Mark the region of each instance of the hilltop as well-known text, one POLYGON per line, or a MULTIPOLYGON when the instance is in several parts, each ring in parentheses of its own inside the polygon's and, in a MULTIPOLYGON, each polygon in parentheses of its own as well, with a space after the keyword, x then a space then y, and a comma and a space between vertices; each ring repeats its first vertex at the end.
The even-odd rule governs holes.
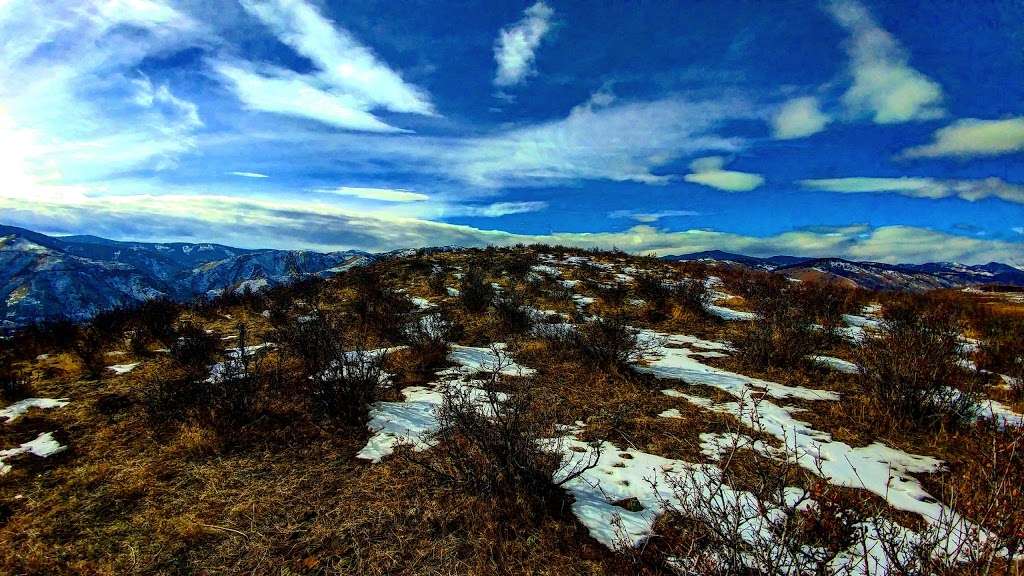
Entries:
POLYGON ((84 326, 60 323, 26 329, 0 345, 0 571, 13 573, 500 574, 772 574, 985 573, 984 566, 1007 569, 1006 556, 1020 553, 1024 371, 1024 304, 1015 293, 945 290, 916 294, 874 291, 706 262, 683 262, 553 247, 407 252, 322 278, 311 274, 258 292, 234 290, 192 305, 162 300, 101 314, 84 326))
MULTIPOLYGON (((243 249, 208 243, 162 243, 120 242, 89 235, 54 237, 19 228, 0 225, 0 332, 47 320, 66 319, 85 321, 104 311, 162 298, 183 302, 230 292, 257 291, 310 276, 328 276, 382 259, 404 257, 418 252, 413 248, 377 254, 353 250, 324 253, 308 250, 243 249)), ((965 265, 954 263, 905 264, 893 265, 828 258, 818 259, 784 255, 760 258, 715 250, 663 258, 668 261, 695 261, 713 265, 737 266, 774 273, 797 279, 820 278, 862 288, 901 291, 917 291, 974 286, 1024 286, 1024 271, 1006 264, 965 265)), ((426 249, 433 253, 460 251, 458 247, 446 246, 426 249)))

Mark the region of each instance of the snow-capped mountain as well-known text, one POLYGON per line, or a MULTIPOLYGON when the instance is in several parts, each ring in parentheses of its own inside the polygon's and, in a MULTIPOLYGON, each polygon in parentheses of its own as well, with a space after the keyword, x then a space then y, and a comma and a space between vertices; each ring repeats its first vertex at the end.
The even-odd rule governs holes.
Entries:
POLYGON ((376 255, 354 251, 319 253, 309 251, 249 250, 210 244, 119 242, 91 236, 53 237, 14 227, 0 226, 0 329, 8 329, 53 318, 85 320, 104 310, 161 297, 185 300, 201 295, 217 294, 226 290, 260 289, 306 275, 329 275, 373 261, 376 255))
POLYGON ((920 291, 939 288, 955 288, 976 285, 1001 285, 1024 286, 1024 270, 1005 264, 994 262, 978 265, 943 262, 919 264, 888 264, 873 262, 856 262, 838 258, 804 258, 789 256, 774 256, 767 259, 717 251, 709 251, 677 256, 669 256, 665 259, 676 261, 701 261, 727 265, 737 265, 779 273, 795 279, 825 278, 869 289, 920 291))

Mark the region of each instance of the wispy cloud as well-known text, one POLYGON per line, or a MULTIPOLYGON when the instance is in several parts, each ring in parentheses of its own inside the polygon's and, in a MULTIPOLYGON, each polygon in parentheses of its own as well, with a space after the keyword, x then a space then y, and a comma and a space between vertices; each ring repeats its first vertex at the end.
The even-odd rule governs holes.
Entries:
POLYGON ((697 211, 685 210, 666 210, 654 212, 647 212, 631 210, 618 210, 608 213, 608 217, 615 219, 625 218, 644 223, 653 223, 663 218, 672 217, 697 216, 701 214, 697 211))
POLYGON ((535 59, 535 53, 542 40, 551 28, 551 19, 554 13, 550 7, 539 1, 525 10, 523 18, 510 27, 501 30, 494 46, 494 55, 498 67, 494 83, 501 87, 508 87, 521 83, 530 75, 535 73, 533 66, 535 59))
POLYGON ((885 30, 880 27, 866 7, 857 0, 832 0, 827 7, 834 20, 849 32, 850 36, 846 48, 850 58, 850 71, 853 83, 843 96, 843 102, 850 112, 856 115, 870 116, 876 123, 885 124, 941 118, 945 115, 942 88, 937 82, 910 66, 908 52, 885 30))
POLYGON ((750 191, 759 187, 765 182, 762 175, 736 171, 724 170, 725 160, 722 156, 712 156, 697 159, 691 163, 692 173, 685 175, 684 179, 688 182, 695 183, 731 192, 737 192, 750 191))
POLYGON ((537 212, 547 209, 549 203, 541 201, 516 201, 514 202, 499 202, 483 205, 472 205, 466 204, 453 207, 446 211, 447 215, 454 216, 497 217, 518 214, 537 212))
POLYGON ((217 56, 209 60, 210 67, 233 88, 240 101, 249 109, 311 119, 349 130, 380 132, 397 132, 404 131, 378 118, 373 112, 380 109, 396 112, 430 115, 437 113, 428 96, 419 88, 407 83, 365 46, 358 42, 348 31, 336 26, 305 0, 241 0, 243 8, 262 22, 285 44, 318 66, 315 72, 301 74, 292 70, 217 56))
POLYGON ((845 178, 801 180, 801 185, 807 189, 844 193, 894 193, 911 197, 938 199, 942 198, 957 197, 970 201, 975 201, 990 198, 997 198, 1009 202, 1024 203, 1024 186, 1007 182, 995 177, 973 180, 946 180, 922 177, 877 178, 868 177, 850 177, 845 178))
POLYGON ((903 156, 909 158, 950 156, 955 157, 991 156, 1024 151, 1024 117, 998 120, 961 119, 935 132, 933 143, 910 148, 904 151, 903 156))
POLYGON ((435 114, 433 104, 422 90, 406 82, 348 31, 333 24, 306 0, 242 0, 243 7, 269 27, 280 40, 311 60, 321 69, 318 77, 352 99, 371 107, 380 107, 392 111, 428 115, 435 114))
POLYGON ((792 231, 772 236, 760 237, 700 229, 667 232, 648 226, 636 226, 624 232, 579 233, 565 232, 541 235, 514 234, 412 218, 397 218, 384 213, 358 212, 317 203, 255 200, 221 196, 174 195, 164 196, 139 195, 122 197, 117 203, 102 199, 86 199, 74 202, 38 201, 0 198, 0 207, 8 223, 56 232, 100 234, 113 237, 155 240, 203 240, 250 247, 303 247, 324 250, 354 248, 375 251, 435 245, 485 246, 524 243, 543 243, 602 248, 618 247, 634 253, 677 254, 714 249, 757 255, 791 254, 805 256, 833 256, 893 263, 953 260, 967 263, 1018 260, 1024 243, 952 235, 922 228, 903 226, 872 228, 861 226, 792 231))
POLYGON ((187 46, 202 45, 207 41, 206 29, 168 3, 156 0, 96 3, 71 0, 42 7, 35 2, 13 1, 0 5, 0 37, 18 39, 4 44, 0 53, 0 103, 0 145, 4 159, 0 164, 5 185, 0 195, 30 197, 80 194, 72 184, 99 181, 131 171, 167 170, 176 166, 180 158, 197 149, 195 133, 204 126, 197 104, 177 94, 167 79, 155 80, 137 71, 140 62, 187 46))
POLYGON ((360 187, 340 187, 332 189, 320 189, 318 192, 342 196, 350 196, 363 199, 376 200, 390 202, 420 202, 429 200, 429 196, 425 194, 399 189, 372 188, 360 187))
POLYGON ((270 177, 265 174, 255 172, 241 171, 232 171, 227 174, 246 178, 261 179, 265 179, 270 177))
POLYGON ((727 99, 697 102, 673 97, 649 102, 619 103, 608 106, 591 104, 575 107, 566 118, 511 130, 491 136, 463 141, 445 155, 447 169, 453 171, 455 176, 472 184, 491 188, 495 187, 578 181, 584 178, 662 184, 672 181, 672 176, 655 173, 658 168, 682 156, 709 151, 735 152, 744 145, 743 139, 720 136, 714 132, 724 122, 756 115, 746 103, 727 99))
POLYGON ((822 131, 832 119, 820 110, 820 103, 816 97, 798 97, 784 103, 772 119, 773 136, 777 139, 793 139, 806 137, 822 131))
POLYGON ((242 104, 249 109, 311 119, 345 129, 376 132, 402 132, 402 129, 389 125, 360 107, 360 103, 353 98, 335 94, 317 86, 317 80, 307 75, 298 74, 286 69, 264 66, 259 71, 247 68, 248 64, 240 62, 231 63, 221 60, 214 60, 209 64, 222 77, 230 83, 242 104))

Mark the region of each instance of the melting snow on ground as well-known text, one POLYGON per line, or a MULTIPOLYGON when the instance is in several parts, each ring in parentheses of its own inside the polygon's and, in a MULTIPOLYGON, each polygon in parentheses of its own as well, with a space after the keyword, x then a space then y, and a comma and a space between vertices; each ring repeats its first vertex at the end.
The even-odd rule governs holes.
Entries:
POLYGON ((21 454, 32 454, 36 456, 45 458, 58 453, 66 449, 66 447, 59 444, 53 437, 52 432, 49 432, 41 434, 32 441, 21 444, 19 447, 0 451, 0 475, 7 474, 13 468, 4 461, 21 454))
POLYGON ((503 353, 505 346, 502 342, 488 347, 475 347, 456 345, 452 345, 447 359, 458 366, 442 371, 441 375, 469 375, 479 372, 491 372, 500 366, 500 374, 508 376, 530 376, 537 372, 533 369, 516 363, 503 353))
MULTIPOLYGON (((881 497, 897 509, 916 513, 934 523, 958 516, 926 492, 910 474, 938 472, 944 464, 934 458, 906 453, 877 442, 867 446, 856 448, 833 439, 830 434, 816 430, 793 416, 795 409, 777 405, 766 399, 751 400, 753 394, 760 390, 773 399, 796 398, 812 400, 839 400, 835 393, 777 384, 736 374, 701 364, 688 348, 667 348, 662 346, 654 360, 635 368, 639 371, 650 373, 660 378, 679 380, 691 385, 703 384, 727 392, 738 401, 717 404, 706 398, 684 394, 676 390, 662 391, 668 396, 685 398, 692 403, 707 409, 733 415, 746 425, 774 436, 792 451, 798 464, 836 485, 867 490, 881 497)), ((655 334, 670 344, 683 345, 696 339, 684 337, 655 334)))
POLYGON ((793 398, 808 400, 838 400, 839 396, 834 392, 785 385, 749 377, 704 364, 696 358, 703 356, 707 357, 710 353, 691 350, 688 346, 710 350, 719 354, 730 349, 726 344, 706 341, 687 335, 669 335, 641 329, 638 336, 647 343, 662 342, 644 363, 634 367, 638 372, 651 374, 658 378, 684 380, 688 383, 705 385, 720 389, 736 397, 744 397, 762 389, 768 396, 776 399, 793 398))
POLYGON ((12 404, 4 409, 0 409, 0 418, 4 418, 7 423, 12 422, 32 408, 47 409, 62 407, 70 403, 67 398, 60 399, 42 398, 27 398, 12 404))
MULTIPOLYGON (((481 381, 469 379, 475 373, 496 371, 500 374, 510 376, 525 376, 537 373, 533 369, 517 364, 504 354, 505 345, 500 343, 487 348, 452 345, 448 360, 457 365, 437 373, 444 380, 424 386, 409 387, 402 390, 404 402, 376 402, 371 406, 368 427, 372 434, 366 446, 357 454, 358 458, 376 462, 393 453, 396 447, 403 444, 410 445, 415 451, 430 448, 430 438, 438 428, 436 410, 442 404, 444 387, 463 388, 472 402, 483 402, 486 398, 486 392, 478 387, 481 381)), ((503 401, 508 396, 499 393, 496 398, 503 401)))
POLYGON ((136 368, 141 363, 137 362, 134 363, 114 365, 107 367, 107 369, 114 372, 119 375, 127 374, 136 368))
POLYGON ((807 357, 813 362, 819 365, 829 368, 838 372, 849 374, 858 374, 859 368, 856 364, 836 357, 821 355, 814 355, 807 357))

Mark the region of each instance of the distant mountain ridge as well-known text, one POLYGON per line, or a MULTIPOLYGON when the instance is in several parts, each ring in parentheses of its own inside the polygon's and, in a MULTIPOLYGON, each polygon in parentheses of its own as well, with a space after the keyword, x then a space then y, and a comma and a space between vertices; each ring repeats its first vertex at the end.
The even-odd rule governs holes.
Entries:
POLYGON ((234 290, 257 289, 280 284, 294 278, 311 275, 326 276, 376 260, 376 255, 358 251, 323 253, 305 250, 262 250, 240 249, 214 244, 120 242, 92 236, 54 237, 19 228, 0 225, 0 329, 8 329, 54 318, 85 320, 104 310, 161 297, 183 300, 234 290))
POLYGON ((904 290, 919 291, 940 288, 957 288, 975 285, 1001 285, 1024 286, 1024 270, 999 262, 975 265, 968 265, 950 262, 937 262, 921 264, 887 264, 875 262, 860 262, 837 258, 806 258, 791 256, 775 256, 763 258, 718 251, 706 251, 689 254, 665 256, 664 259, 672 261, 699 261, 738 265, 778 273, 797 279, 824 278, 863 288, 882 290, 904 290))

